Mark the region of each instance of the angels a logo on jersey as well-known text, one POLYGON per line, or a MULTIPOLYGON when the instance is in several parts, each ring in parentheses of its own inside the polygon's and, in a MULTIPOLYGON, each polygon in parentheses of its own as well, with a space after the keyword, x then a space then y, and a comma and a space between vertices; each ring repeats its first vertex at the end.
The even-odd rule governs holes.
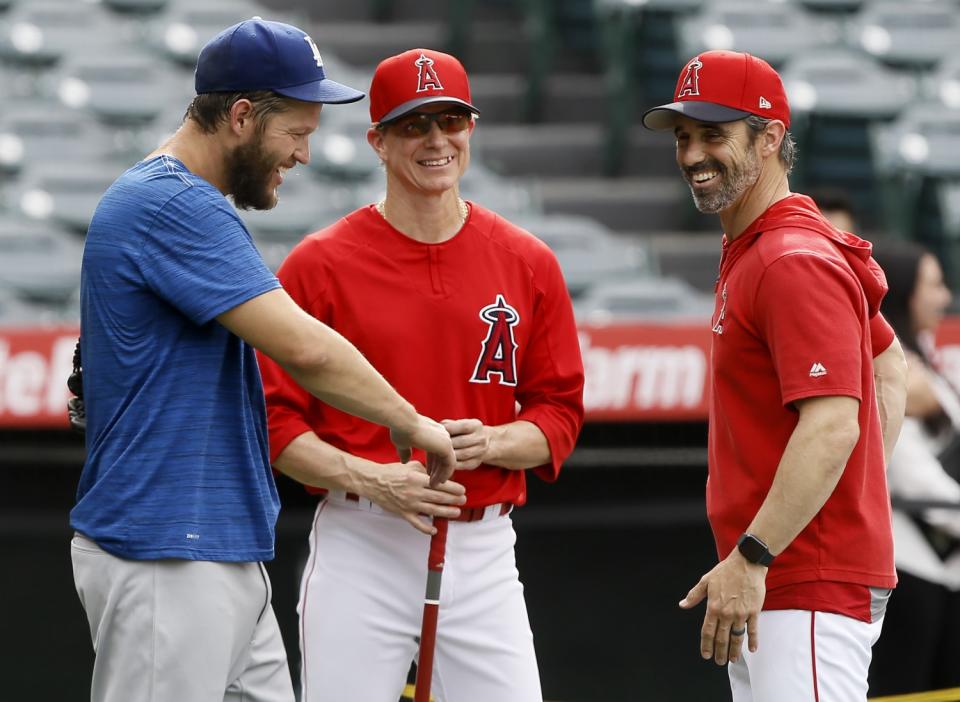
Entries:
POLYGON ((518 346, 515 340, 513 330, 520 322, 519 312, 506 302, 503 294, 498 294, 494 303, 483 307, 479 314, 480 318, 489 325, 489 330, 483 342, 480 354, 470 381, 476 383, 491 383, 490 375, 499 375, 499 382, 504 385, 515 386, 517 382, 515 359, 518 346))
POLYGON ((417 92, 424 92, 428 90, 444 90, 434 67, 434 61, 421 52, 419 57, 415 62, 419 69, 418 76, 418 83, 417 92))
POLYGON ((680 88, 677 93, 677 98, 688 96, 699 96, 699 70, 704 66, 698 56, 690 61, 686 67, 686 71, 682 80, 680 88))

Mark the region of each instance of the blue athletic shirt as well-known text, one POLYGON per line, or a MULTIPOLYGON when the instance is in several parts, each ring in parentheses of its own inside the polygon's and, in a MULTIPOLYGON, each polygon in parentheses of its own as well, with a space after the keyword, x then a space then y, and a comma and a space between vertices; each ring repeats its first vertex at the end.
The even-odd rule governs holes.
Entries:
POLYGON ((181 559, 223 561, 272 560, 279 500, 269 462, 264 396, 254 350, 216 321, 216 316, 279 286, 232 206, 214 186, 191 173, 176 159, 163 155, 134 165, 106 191, 94 215, 86 238, 81 277, 81 317, 84 396, 87 413, 87 458, 79 483, 77 503, 71 513, 71 526, 114 555, 131 559, 181 559))

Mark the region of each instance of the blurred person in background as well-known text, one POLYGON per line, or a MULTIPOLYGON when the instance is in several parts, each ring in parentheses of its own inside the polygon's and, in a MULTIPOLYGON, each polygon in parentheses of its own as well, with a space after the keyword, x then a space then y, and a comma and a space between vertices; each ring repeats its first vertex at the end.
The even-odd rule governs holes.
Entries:
POLYGON ((855 214, 852 201, 843 189, 828 187, 819 187, 806 190, 806 194, 814 201, 822 215, 839 230, 860 235, 858 220, 855 214))
POLYGON ((431 692, 440 702, 541 702, 542 694, 532 634, 514 553, 515 536, 510 511, 526 502, 527 471, 550 483, 573 448, 583 421, 583 369, 571 302, 557 259, 544 243, 481 205, 461 199, 458 185, 470 161, 470 139, 476 123, 467 73, 455 56, 417 48, 383 60, 376 69, 371 86, 369 140, 386 173, 386 199, 361 208, 299 243, 279 269, 281 283, 307 312, 344 334, 422 411, 441 421, 453 438, 457 459, 456 481, 466 487, 466 502, 457 509, 450 495, 430 488, 420 467, 395 463, 386 431, 321 404, 300 389, 279 365, 261 356, 268 407, 272 460, 283 473, 325 475, 323 481, 303 481, 329 489, 316 511, 299 601, 303 701, 395 702, 402 691, 420 635, 431 516, 449 518, 431 692))
POLYGON ((701 578, 679 605, 688 609, 707 599, 700 643, 700 656, 727 665, 734 702, 865 702, 871 648, 880 634, 886 602, 895 583, 890 507, 885 478, 885 452, 893 449, 902 419, 906 377, 903 355, 890 327, 877 312, 886 287, 868 242, 833 228, 809 197, 790 192, 788 177, 795 157, 787 98, 779 75, 763 60, 740 52, 708 51, 690 60, 679 74, 674 102, 649 109, 642 118, 645 127, 674 133, 677 163, 700 212, 718 213, 724 232, 713 332, 708 447, 707 510, 721 562, 701 578), (874 349, 880 352, 876 362, 891 373, 882 386, 875 383, 874 349))
POLYGON ((894 328, 906 352, 908 368, 907 416, 888 467, 888 482, 894 503, 893 524, 898 586, 888 606, 882 639, 875 647, 870 676, 870 695, 891 695, 960 686, 960 482, 960 397, 953 382, 943 373, 934 343, 936 331, 952 299, 937 258, 918 244, 904 241, 877 241, 873 255, 886 273, 889 289, 881 308, 894 328), (905 509, 897 507, 897 499, 955 502, 959 509, 905 509))
POLYGON ((76 588, 87 616, 95 652, 91 697, 94 701, 292 702, 294 697, 285 651, 271 604, 271 586, 262 562, 273 558, 279 499, 269 464, 264 396, 253 348, 277 360, 305 389, 340 409, 379 423, 404 458, 414 446, 427 450, 432 480, 439 484, 453 471, 455 456, 446 428, 416 412, 343 337, 301 311, 266 267, 227 196, 240 208, 271 209, 288 170, 309 160, 308 136, 317 128, 322 104, 358 101, 364 93, 327 79, 313 40, 294 26, 254 18, 222 31, 201 50, 195 74, 196 95, 179 130, 165 144, 121 175, 102 197, 86 237, 81 284, 81 340, 87 455, 70 521, 76 535, 70 544, 76 588))

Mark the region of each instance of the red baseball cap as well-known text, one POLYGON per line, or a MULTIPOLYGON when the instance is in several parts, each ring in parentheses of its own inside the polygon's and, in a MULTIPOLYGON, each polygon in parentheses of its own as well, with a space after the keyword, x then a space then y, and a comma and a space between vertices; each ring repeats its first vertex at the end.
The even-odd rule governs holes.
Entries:
POLYGON ((746 53, 718 50, 703 53, 690 60, 681 73, 676 86, 673 103, 657 106, 645 112, 642 118, 643 125, 652 130, 673 129, 675 115, 680 114, 699 121, 715 123, 739 120, 753 114, 764 118, 781 120, 788 129, 790 125, 790 110, 781 78, 771 66, 763 60, 746 53))
POLYGON ((387 122, 415 110, 422 105, 439 102, 456 103, 466 107, 477 115, 480 111, 472 105, 468 78, 465 69, 458 59, 448 54, 428 49, 413 49, 383 60, 376 68, 369 91, 371 120, 375 123, 387 122))

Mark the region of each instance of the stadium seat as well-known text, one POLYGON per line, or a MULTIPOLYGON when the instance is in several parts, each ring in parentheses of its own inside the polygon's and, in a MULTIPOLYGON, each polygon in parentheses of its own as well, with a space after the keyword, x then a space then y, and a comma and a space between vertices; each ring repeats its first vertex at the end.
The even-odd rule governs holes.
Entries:
POLYGON ((161 12, 169 4, 170 0, 100 0, 104 6, 113 11, 119 13, 140 16, 145 16, 161 12))
POLYGON ((599 282, 648 276, 656 269, 649 251, 638 244, 617 238, 610 230, 600 223, 590 218, 571 215, 529 215, 512 218, 514 223, 529 231, 547 244, 556 255, 564 274, 570 295, 575 298, 585 293, 587 289, 599 282))
POLYGON ((761 57, 776 67, 798 54, 836 41, 839 37, 839 28, 836 22, 823 20, 795 4, 753 0, 714 0, 706 4, 702 12, 688 16, 680 23, 679 44, 681 54, 688 58, 706 50, 731 50, 744 51, 761 57))
POLYGON ((960 105, 950 107, 941 102, 928 101, 912 105, 902 112, 894 122, 876 127, 874 134, 875 140, 876 164, 881 173, 889 175, 904 174, 916 174, 923 177, 960 179, 960 105))
POLYGON ((893 0, 867 2, 863 8, 851 21, 848 32, 848 42, 887 63, 894 65, 917 69, 928 69, 945 57, 952 55, 960 42, 960 16, 956 3, 943 0, 907 3, 893 0))
POLYGON ((67 55, 88 54, 109 54, 114 46, 129 44, 136 41, 133 27, 116 21, 100 7, 90 3, 61 0, 30 0, 17 3, 0 20, 0 60, 12 65, 39 70, 50 67, 67 55))
POLYGON ((893 231, 924 242, 941 255, 949 277, 960 273, 960 205, 955 184, 960 181, 960 106, 950 107, 939 101, 930 101, 910 106, 893 123, 874 129, 874 139, 877 169, 882 182, 884 211, 893 231))
POLYGON ((64 304, 79 283, 82 245, 62 228, 45 223, 32 222, 19 218, 2 218, 0 222, 0 288, 27 300, 50 304, 64 304))
POLYGON ((103 123, 115 126, 139 127, 149 123, 173 101, 183 103, 186 97, 188 86, 151 56, 130 50, 125 52, 114 51, 104 55, 92 56, 86 55, 67 58, 55 73, 56 96, 64 104, 75 109, 87 111, 103 123))
POLYGON ((19 173, 26 164, 36 164, 60 162, 81 162, 92 159, 100 159, 117 150, 116 137, 91 118, 55 102, 19 99, 10 101, 0 113, 0 173, 10 175, 19 173))
POLYGON ((4 328, 19 327, 35 327, 39 324, 63 321, 72 321, 79 318, 79 310, 75 313, 58 312, 58 308, 50 304, 43 304, 30 302, 21 298, 12 290, 0 286, 0 323, 4 328))
POLYGON ((625 166, 630 130, 645 106, 671 101, 679 69, 686 57, 681 56, 677 43, 677 25, 683 17, 700 9, 701 0, 650 0, 643 2, 628 0, 595 0, 602 40, 603 69, 608 101, 604 155, 604 170, 607 175, 620 175, 625 166))
POLYGON ((619 322, 655 321, 678 322, 701 322, 709 320, 714 308, 714 299, 712 295, 700 293, 679 278, 654 276, 624 281, 600 282, 589 288, 580 299, 575 301, 574 306, 578 321, 598 325, 619 322))
POLYGON ((269 15, 268 11, 253 0, 170 0, 166 9, 149 22, 146 41, 164 56, 185 69, 193 69, 202 46, 220 31, 229 26, 257 15, 269 15))
POLYGON ((268 211, 252 210, 237 210, 257 241, 289 244, 296 243, 306 234, 325 226, 353 209, 353 191, 342 185, 319 182, 302 166, 288 172, 279 191, 279 200, 276 207, 268 211))
POLYGON ((322 177, 343 179, 351 181, 364 181, 377 171, 379 164, 379 159, 367 141, 366 134, 369 123, 369 116, 361 129, 349 124, 343 125, 327 123, 310 136, 310 160, 309 167, 322 177))
POLYGON ((102 195, 112 183, 130 164, 99 161, 69 163, 47 163, 31 168, 24 173, 15 190, 15 201, 20 214, 28 218, 45 222, 56 222, 79 234, 85 234, 94 211, 102 195))
POLYGON ((800 187, 833 186, 845 189, 858 204, 858 210, 865 213, 866 226, 880 224, 876 220, 880 207, 870 131, 873 125, 893 119, 917 94, 917 83, 913 78, 890 70, 868 56, 842 47, 809 52, 788 61, 781 73, 791 104, 792 120, 791 129, 799 145, 800 157, 794 172, 794 181, 800 187))

